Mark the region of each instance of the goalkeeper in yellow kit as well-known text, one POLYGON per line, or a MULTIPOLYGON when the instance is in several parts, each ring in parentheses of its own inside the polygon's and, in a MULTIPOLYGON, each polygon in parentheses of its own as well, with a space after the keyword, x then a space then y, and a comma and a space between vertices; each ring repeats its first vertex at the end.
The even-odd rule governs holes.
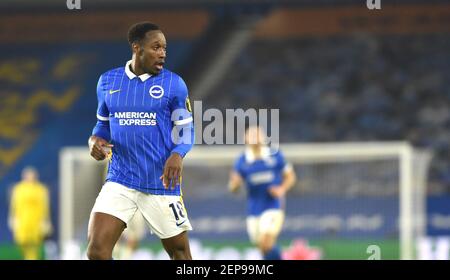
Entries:
POLYGON ((25 260, 35 260, 40 258, 40 249, 45 237, 51 233, 52 229, 49 216, 49 196, 47 188, 43 184, 39 182, 37 172, 34 168, 28 167, 22 171, 22 180, 13 187, 11 199, 9 218, 9 226, 13 233, 14 240, 20 248, 25 260))

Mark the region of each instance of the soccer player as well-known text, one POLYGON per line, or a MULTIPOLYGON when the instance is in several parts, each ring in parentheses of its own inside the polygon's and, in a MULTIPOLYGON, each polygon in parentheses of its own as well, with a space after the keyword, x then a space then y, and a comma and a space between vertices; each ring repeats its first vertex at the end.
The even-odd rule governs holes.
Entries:
POLYGON ((181 175, 183 158, 193 145, 194 131, 193 121, 186 84, 181 77, 163 67, 166 57, 166 38, 158 26, 149 22, 134 24, 129 30, 128 39, 132 52, 132 59, 125 66, 110 70, 100 76, 97 87, 98 106, 97 111, 97 123, 89 140, 90 154, 97 160, 103 160, 111 155, 107 177, 93 207, 88 228, 88 247, 87 254, 89 259, 111 259, 113 248, 127 224, 137 211, 142 214, 151 231, 161 239, 163 246, 171 259, 191 259, 187 230, 192 230, 181 196, 181 175))
POLYGON ((19 247, 25 260, 36 260, 40 258, 40 250, 46 236, 50 234, 52 230, 49 213, 49 195, 46 186, 39 182, 37 171, 31 167, 27 167, 22 172, 22 180, 13 187, 11 198, 9 216, 8 220, 9 226, 13 233, 14 240, 19 247))
POLYGON ((281 259, 281 254, 280 249, 276 244, 278 236, 282 228, 284 217, 284 213, 285 195, 295 182, 296 178, 295 174, 291 165, 286 162, 280 151, 272 151, 265 143, 265 136, 263 131, 257 126, 252 126, 247 129, 245 137, 246 149, 244 153, 238 158, 230 175, 229 184, 229 191, 236 192, 243 184, 247 186, 248 206, 247 229, 251 242, 257 246, 265 260, 277 260, 281 259))

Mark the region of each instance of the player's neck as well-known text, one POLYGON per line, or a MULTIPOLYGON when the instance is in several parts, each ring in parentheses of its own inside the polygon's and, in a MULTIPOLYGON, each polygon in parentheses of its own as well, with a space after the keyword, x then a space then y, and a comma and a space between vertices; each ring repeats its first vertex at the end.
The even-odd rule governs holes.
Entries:
POLYGON ((137 60, 136 60, 134 55, 133 54, 131 65, 130 63, 130 68, 131 72, 132 72, 137 76, 141 76, 139 75, 145 74, 144 70, 138 65, 137 60))
POLYGON ((253 154, 255 158, 261 158, 262 154, 262 150, 261 146, 252 146, 251 149, 253 154))

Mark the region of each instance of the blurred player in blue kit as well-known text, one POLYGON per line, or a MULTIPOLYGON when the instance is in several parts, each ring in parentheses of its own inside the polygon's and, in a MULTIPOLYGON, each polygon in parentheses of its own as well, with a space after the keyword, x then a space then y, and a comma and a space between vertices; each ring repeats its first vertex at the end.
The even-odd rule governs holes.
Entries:
POLYGON ((88 230, 88 247, 87 254, 89 259, 111 259, 114 246, 135 213, 140 212, 152 232, 158 236, 171 259, 192 259, 187 232, 192 229, 182 200, 181 183, 181 175, 183 159, 194 143, 194 126, 186 84, 180 76, 164 68, 167 44, 165 36, 158 26, 149 22, 134 24, 128 31, 128 39, 132 52, 132 59, 122 67, 110 70, 100 76, 97 87, 97 123, 88 142, 91 156, 97 160, 102 160, 111 156, 106 182, 98 196, 92 210, 88 230))
POLYGON ((284 221, 285 195, 295 182, 296 178, 292 165, 286 162, 281 151, 275 151, 270 149, 265 143, 266 136, 260 127, 252 126, 247 129, 245 136, 246 149, 244 153, 238 158, 230 175, 229 184, 229 190, 236 193, 240 187, 245 184, 247 189, 247 198, 248 202, 247 213, 247 229, 251 242, 257 246, 266 260, 277 260, 281 259, 281 253, 279 248, 276 243, 284 221))

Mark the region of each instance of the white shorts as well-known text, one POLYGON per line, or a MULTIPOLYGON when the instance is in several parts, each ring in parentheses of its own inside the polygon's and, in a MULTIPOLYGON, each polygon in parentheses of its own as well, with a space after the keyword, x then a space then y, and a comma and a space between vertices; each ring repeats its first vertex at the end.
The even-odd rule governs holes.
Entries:
POLYGON ((284 214, 283 210, 279 209, 269 209, 261 213, 262 214, 258 216, 247 216, 247 230, 251 243, 257 244, 261 235, 268 234, 275 236, 278 236, 282 228, 284 220, 284 214))
POLYGON ((99 212, 108 214, 114 216, 128 224, 137 211, 141 213, 152 233, 155 233, 161 239, 166 239, 177 235, 188 230, 192 230, 181 196, 155 195, 144 193, 124 186, 114 182, 106 182, 102 188, 95 202, 92 213, 99 212))

